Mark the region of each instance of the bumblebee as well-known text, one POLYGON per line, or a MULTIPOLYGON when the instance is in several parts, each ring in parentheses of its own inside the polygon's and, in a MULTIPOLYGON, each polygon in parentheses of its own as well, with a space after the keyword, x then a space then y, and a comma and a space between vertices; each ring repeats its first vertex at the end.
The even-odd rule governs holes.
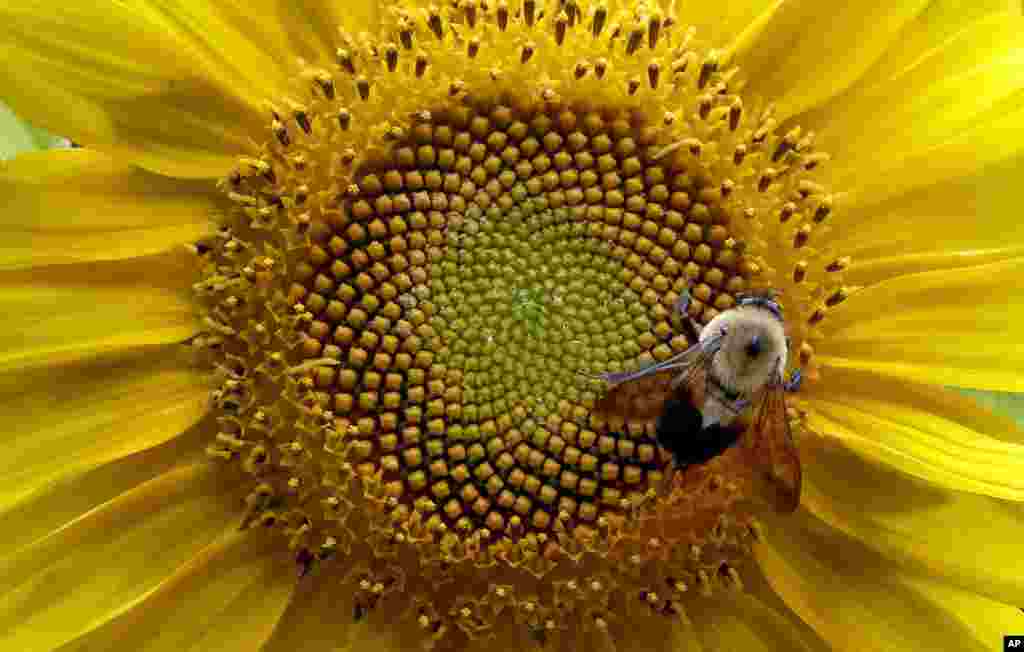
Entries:
POLYGON ((706 463, 742 440, 750 463, 766 487, 766 496, 778 512, 792 512, 800 505, 801 465, 788 420, 784 394, 798 390, 801 378, 798 371, 787 381, 785 373, 789 350, 782 309, 772 295, 748 295, 739 298, 736 306, 719 314, 703 327, 688 317, 689 296, 687 292, 676 305, 695 344, 687 350, 665 360, 633 371, 600 374, 598 378, 606 382, 610 391, 597 403, 597 412, 630 420, 655 418, 658 443, 672 454, 676 468, 706 463))

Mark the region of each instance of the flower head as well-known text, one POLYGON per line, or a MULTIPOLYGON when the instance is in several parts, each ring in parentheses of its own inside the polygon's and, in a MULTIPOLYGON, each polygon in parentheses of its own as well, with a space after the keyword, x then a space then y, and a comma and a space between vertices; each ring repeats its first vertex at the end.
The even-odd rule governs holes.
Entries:
MULTIPOLYGON (((70 476, 40 462, 19 478, 12 509, 35 509, 45 482, 116 473, 125 490, 60 531, 21 535, 4 576, 33 620, 31 564, 47 564, 65 537, 95 537, 121 513, 140 520, 151 501, 196 499, 198 539, 217 540, 197 554, 187 541, 155 565, 175 573, 161 584, 113 592, 122 600, 103 621, 61 616, 55 635, 15 634, 15 641, 89 646, 153 633, 134 619, 182 592, 221 595, 259 612, 216 637, 234 646, 477 644, 680 646, 687 641, 735 646, 744 621, 779 650, 836 641, 836 622, 808 599, 836 546, 877 565, 893 557, 926 578, 899 584, 931 600, 974 605, 985 565, 948 569, 883 526, 884 519, 849 510, 833 470, 858 463, 910 496, 926 483, 957 496, 1021 499, 1019 446, 989 435, 1017 431, 932 384, 1018 389, 1021 381, 995 363, 1014 348, 985 336, 1005 326, 1022 298, 1008 287, 1021 268, 1015 232, 995 212, 969 237, 949 218, 930 219, 934 192, 973 200, 974 178, 994 185, 1023 142, 999 130, 1021 116, 992 110, 1020 91, 999 66, 1018 63, 1019 17, 986 9, 936 50, 945 5, 844 9, 842 17, 876 28, 864 42, 829 59, 799 22, 821 10, 778 2, 742 11, 677 8, 670 3, 468 1, 436 5, 357 3, 355 18, 329 3, 302 5, 308 16, 268 14, 265 24, 229 5, 145 6, 118 17, 159 37, 137 47, 148 55, 174 49, 194 59, 200 73, 185 73, 173 60, 135 70, 123 56, 101 57, 64 87, 76 111, 60 131, 101 150, 67 153, 49 170, 39 203, 108 195, 114 208, 95 220, 117 238, 61 240, 62 222, 49 221, 30 259, 16 251, 6 285, 39 285, 60 277, 102 295, 113 319, 142 321, 121 332, 86 323, 83 344, 59 347, 52 337, 11 349, 8 365, 42 387, 57 362, 89 381, 108 368, 139 383, 152 405, 161 406, 178 390, 189 405, 175 423, 143 416, 152 434, 113 445, 82 433, 80 467, 70 476), (657 414, 623 415, 599 409, 608 388, 593 376, 669 359, 695 344, 683 322, 705 324, 767 290, 787 328, 789 370, 805 379, 785 415, 809 477, 802 510, 789 518, 764 512, 757 458, 745 443, 679 470, 659 440, 657 414), (1008 36, 971 88, 986 99, 949 104, 952 55, 991 29, 1008 36), (152 459, 155 478, 136 487, 118 469, 132 459, 152 459), (899 130, 920 119, 945 136, 899 130), (890 121, 866 121, 884 98, 890 121), (118 81, 110 93, 94 84, 102 73, 118 81), (199 420, 182 438, 166 434, 199 420), (62 195, 56 177, 78 184, 62 195)), ((38 13, 14 8, 17 62, 41 56, 30 35, 38 13)), ((7 168, 5 182, 21 188, 48 159, 26 159, 7 168)), ((43 82, 20 70, 13 101, 29 105, 28 90, 43 82)), ((1015 583, 984 593, 1000 603, 1018 599, 1015 583)), ((863 605, 857 585, 836 600, 863 605)), ((62 40, 54 56, 63 61, 75 42, 62 40)), ((33 106, 41 120, 57 121, 50 108, 33 106)))

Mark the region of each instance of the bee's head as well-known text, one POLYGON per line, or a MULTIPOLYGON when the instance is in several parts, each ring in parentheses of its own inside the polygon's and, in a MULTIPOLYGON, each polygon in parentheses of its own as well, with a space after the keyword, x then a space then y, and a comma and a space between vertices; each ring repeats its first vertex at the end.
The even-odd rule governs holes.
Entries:
POLYGON ((725 333, 718 351, 712 359, 712 369, 716 377, 729 389, 748 397, 767 384, 775 375, 784 373, 788 352, 788 347, 783 323, 777 311, 755 303, 749 303, 721 313, 705 326, 701 333, 701 341, 720 335, 724 327, 725 333))
POLYGON ((757 307, 771 312, 779 321, 783 321, 782 309, 777 300, 774 292, 768 290, 768 292, 739 295, 737 303, 738 307, 750 306, 757 307))

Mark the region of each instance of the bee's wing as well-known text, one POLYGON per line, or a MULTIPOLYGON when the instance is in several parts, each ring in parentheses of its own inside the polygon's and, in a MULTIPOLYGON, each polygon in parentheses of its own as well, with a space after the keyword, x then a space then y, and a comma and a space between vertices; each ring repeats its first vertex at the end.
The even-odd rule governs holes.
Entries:
POLYGON ((664 371, 675 371, 677 374, 691 366, 700 355, 703 347, 698 343, 686 350, 660 362, 648 365, 639 369, 620 372, 609 372, 601 374, 597 377, 606 382, 612 388, 628 382, 637 380, 664 371))
POLYGON ((781 382, 771 382, 762 392, 749 432, 749 441, 755 472, 759 474, 769 499, 777 511, 787 513, 795 511, 799 505, 801 492, 802 474, 799 456, 790 430, 785 402, 785 391, 781 382))
POLYGON ((658 370, 612 386, 606 394, 595 405, 595 412, 605 417, 619 417, 627 421, 653 419, 660 415, 665 403, 674 393, 673 384, 674 370, 658 370))
POLYGON ((685 351, 659 363, 653 364, 634 371, 609 373, 598 376, 610 384, 609 392, 596 404, 596 411, 607 416, 617 416, 626 419, 647 419, 659 416, 663 409, 664 403, 682 388, 703 394, 702 382, 705 368, 711 356, 717 349, 717 344, 697 343, 685 351))

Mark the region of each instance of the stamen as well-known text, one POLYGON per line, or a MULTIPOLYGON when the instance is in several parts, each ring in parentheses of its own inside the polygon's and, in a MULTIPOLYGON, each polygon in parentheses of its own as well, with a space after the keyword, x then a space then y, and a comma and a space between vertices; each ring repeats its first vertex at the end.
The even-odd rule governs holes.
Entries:
POLYGON ((365 77, 361 77, 356 80, 356 87, 361 100, 366 101, 369 99, 370 89, 370 81, 365 77))
POLYGON ((655 14, 650 17, 648 21, 648 46, 652 51, 656 48, 661 31, 662 23, 662 16, 655 14))
POLYGON ((496 12, 498 29, 504 32, 507 29, 509 20, 509 8, 507 2, 504 0, 499 0, 497 4, 497 8, 496 12))
POLYGON ((851 258, 848 256, 843 256, 826 265, 826 272, 835 273, 841 272, 848 268, 851 263, 851 258))
POLYGON ((523 7, 523 13, 526 24, 531 27, 534 25, 535 19, 536 4, 535 0, 524 0, 523 7))
POLYGON ((850 291, 848 288, 842 287, 834 291, 830 296, 826 298, 825 305, 830 308, 839 304, 849 297, 850 291))
POLYGON ((657 90, 660 73, 660 66, 656 63, 651 63, 648 67, 648 80, 650 88, 653 90, 657 90))
POLYGON ((386 64, 389 72, 393 72, 396 70, 398 62, 398 50, 396 45, 392 43, 387 43, 384 48, 386 64))
POLYGON ((336 52, 336 60, 341 68, 343 69, 351 75, 355 75, 356 71, 353 58, 351 52, 345 49, 339 48, 336 52))
POLYGON ((729 127, 730 131, 736 131, 740 124, 742 113, 742 101, 737 97, 733 102, 729 109, 729 127))
POLYGON ((595 9, 591 25, 591 31, 592 35, 595 39, 599 37, 606 23, 608 12, 607 8, 599 4, 595 9))
POLYGON ((310 135, 312 128, 308 115, 305 111, 297 110, 294 115, 297 123, 306 135, 310 135))
POLYGON ((793 279, 795 283, 801 283, 805 280, 807 272, 808 266, 807 261, 798 261, 794 268, 793 275, 793 279))
MULTIPOLYGON (((442 40, 444 36, 444 29, 439 10, 435 7, 431 6, 428 11, 428 17, 427 24, 430 29, 438 40, 442 40)), ((507 14, 507 6, 506 8, 506 16, 507 14)))
POLYGON ((717 51, 710 51, 707 56, 701 67, 697 85, 698 89, 704 89, 714 73, 718 71, 719 60, 717 51))
POLYGON ((560 46, 564 43, 568 27, 570 23, 570 19, 567 13, 563 10, 556 19, 555 24, 555 38, 556 44, 560 46))

